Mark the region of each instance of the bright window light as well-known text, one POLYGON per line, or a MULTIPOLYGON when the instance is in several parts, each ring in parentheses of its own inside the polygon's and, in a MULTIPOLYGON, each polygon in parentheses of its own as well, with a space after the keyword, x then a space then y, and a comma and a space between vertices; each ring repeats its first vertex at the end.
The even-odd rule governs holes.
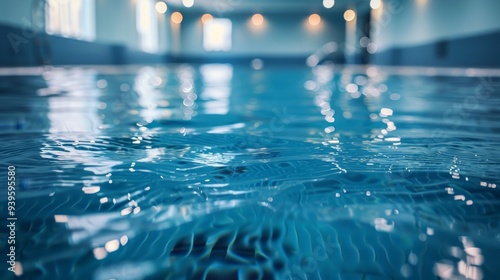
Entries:
POLYGON ((203 27, 203 45, 205 50, 210 51, 229 51, 232 46, 232 24, 231 20, 227 19, 213 19, 213 20, 206 22, 203 27))
POLYGON ((136 21, 139 38, 139 45, 141 49, 146 52, 153 53, 158 52, 159 48, 158 31, 158 19, 156 15, 156 11, 155 6, 153 0, 137 0, 136 21))
POLYGON ((48 34, 53 34, 90 41, 95 40, 95 0, 47 0, 46 5, 45 29, 48 34))

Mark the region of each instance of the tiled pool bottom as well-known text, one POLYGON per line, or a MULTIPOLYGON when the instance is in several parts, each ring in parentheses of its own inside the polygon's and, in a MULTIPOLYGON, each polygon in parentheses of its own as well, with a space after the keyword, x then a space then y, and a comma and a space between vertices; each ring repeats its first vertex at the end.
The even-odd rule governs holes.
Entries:
MULTIPOLYGON (((164 67, 133 67, 25 69, 26 74, 0 72, 0 100, 3 184, 7 186, 8 166, 15 166, 15 274, 8 270, 8 242, 1 242, 2 279, 424 279, 497 279, 500 275, 498 260, 500 253, 500 148, 500 78, 472 70, 445 71, 416 69, 344 68, 266 67, 260 70, 237 66, 210 64, 206 65, 172 65, 164 67)), ((7 187, 0 201, 0 219, 8 224, 7 187)), ((8 241, 9 231, 3 228, 1 238, 8 241)))

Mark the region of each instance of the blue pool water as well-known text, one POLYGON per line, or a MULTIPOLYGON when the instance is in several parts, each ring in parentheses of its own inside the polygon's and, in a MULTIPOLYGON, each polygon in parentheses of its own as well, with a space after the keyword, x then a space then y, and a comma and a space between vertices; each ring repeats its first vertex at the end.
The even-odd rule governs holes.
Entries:
MULTIPOLYGON (((11 265, 5 259, 11 248, 5 241, 13 233, 4 226, 1 232, 2 279, 239 279, 499 279, 498 257, 500 253, 500 81, 498 72, 463 69, 376 68, 372 67, 337 68, 327 65, 311 69, 300 66, 270 66, 260 70, 222 64, 119 67, 23 69, 0 70, 0 132, 3 186, 7 185, 8 166, 15 166, 15 241, 15 274, 7 270, 11 265)), ((0 219, 8 225, 7 187, 0 199, 0 219)))

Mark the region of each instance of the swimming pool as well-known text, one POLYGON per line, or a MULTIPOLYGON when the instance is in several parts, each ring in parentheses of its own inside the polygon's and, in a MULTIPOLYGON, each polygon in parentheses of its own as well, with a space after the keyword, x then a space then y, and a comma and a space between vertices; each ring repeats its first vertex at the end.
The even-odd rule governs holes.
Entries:
MULTIPOLYGON (((498 256, 500 252, 500 148, 500 76, 497 70, 357 67, 340 68, 330 65, 308 68, 301 66, 267 66, 262 69, 224 64, 150 66, 5 69, 0 71, 2 182, 6 187, 9 177, 15 177, 15 208, 8 209, 8 194, 0 196, 1 221, 15 224, 14 230, 2 230, 2 239, 15 234, 15 272, 23 279, 185 279, 494 279, 499 277, 498 256)), ((3 260, 2 279, 15 278, 3 260)), ((1 242, 2 258, 11 252, 8 243, 1 242)))

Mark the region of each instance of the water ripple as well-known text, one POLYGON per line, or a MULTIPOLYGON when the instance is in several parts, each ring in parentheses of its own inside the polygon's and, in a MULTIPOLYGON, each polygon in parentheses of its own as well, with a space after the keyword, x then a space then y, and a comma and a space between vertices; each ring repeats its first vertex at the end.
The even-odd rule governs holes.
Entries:
MULTIPOLYGON (((2 159, 16 168, 17 251, 24 279, 52 279, 56 278, 93 279, 421 279, 440 277, 444 279, 491 279, 500 273, 495 261, 500 249, 499 149, 498 78, 447 76, 402 76, 374 67, 336 71, 329 66, 319 66, 313 69, 298 68, 253 70, 229 65, 182 65, 158 68, 150 67, 108 71, 101 69, 50 69, 37 76, 0 77, 2 159)), ((7 197, 0 197, 0 213, 6 213, 7 197)))

